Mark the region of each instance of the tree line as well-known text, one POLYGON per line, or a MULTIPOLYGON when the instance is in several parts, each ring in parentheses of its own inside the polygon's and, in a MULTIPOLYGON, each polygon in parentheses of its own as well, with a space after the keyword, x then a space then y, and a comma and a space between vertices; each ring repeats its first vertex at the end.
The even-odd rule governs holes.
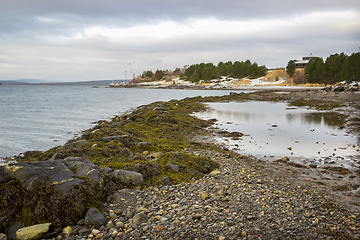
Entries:
MULTIPOLYGON (((352 81, 360 81, 360 52, 348 56, 344 53, 339 53, 333 54, 327 57, 325 61, 321 58, 311 59, 305 68, 305 78, 308 83, 322 83, 329 84, 338 82, 343 81, 351 82, 352 81)), ((286 70, 289 75, 293 77, 295 74, 295 62, 292 60, 288 62, 286 70)))
POLYGON ((203 80, 220 79, 221 76, 227 76, 235 78, 244 78, 242 77, 257 78, 266 75, 268 69, 264 65, 260 66, 255 62, 253 63, 249 60, 244 61, 236 61, 233 63, 229 61, 225 63, 220 61, 216 67, 213 63, 205 63, 195 64, 188 67, 185 72, 184 75, 186 79, 192 82, 197 82, 203 80))
POLYGON ((235 61, 234 63, 231 61, 225 62, 219 62, 216 66, 212 63, 203 63, 195 64, 188 66, 186 65, 182 68, 177 68, 173 71, 165 70, 158 70, 154 73, 150 70, 144 71, 140 78, 150 81, 160 80, 170 76, 177 75, 181 78, 193 82, 197 82, 201 80, 206 80, 219 79, 223 76, 227 76, 235 78, 239 78, 248 77, 254 79, 266 75, 267 69, 264 65, 260 66, 255 62, 253 63, 249 60, 244 61, 235 61))

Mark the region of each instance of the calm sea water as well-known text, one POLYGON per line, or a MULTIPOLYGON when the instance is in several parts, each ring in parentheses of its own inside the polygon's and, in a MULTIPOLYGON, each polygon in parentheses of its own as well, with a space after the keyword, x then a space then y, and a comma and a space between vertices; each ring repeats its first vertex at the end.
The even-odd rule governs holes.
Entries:
POLYGON ((168 101, 172 99, 181 99, 185 97, 223 95, 229 94, 229 90, 187 90, 155 89, 136 89, 114 88, 93 88, 90 86, 0 86, 0 160, 4 157, 17 155, 23 152, 33 150, 38 150, 43 151, 55 146, 63 144, 84 130, 91 127, 93 122, 102 119, 109 119, 114 116, 142 105, 157 101, 168 101))
POLYGON ((356 136, 346 133, 341 127, 344 123, 345 116, 327 112, 323 112, 305 108, 289 108, 286 103, 255 102, 208 103, 209 110, 204 112, 196 113, 196 116, 206 119, 215 118, 219 121, 214 126, 231 131, 241 132, 245 135, 239 139, 223 138, 216 138, 217 141, 226 145, 230 149, 246 155, 252 155, 270 160, 278 159, 285 156, 297 162, 305 164, 311 162, 320 165, 326 162, 346 167, 355 168, 359 167, 360 161, 360 138, 356 136))

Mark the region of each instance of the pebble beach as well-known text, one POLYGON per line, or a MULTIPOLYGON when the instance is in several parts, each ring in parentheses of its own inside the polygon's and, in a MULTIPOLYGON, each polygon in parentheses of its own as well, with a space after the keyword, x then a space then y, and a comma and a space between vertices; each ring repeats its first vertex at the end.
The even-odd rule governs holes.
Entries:
POLYGON ((91 228, 83 226, 83 221, 78 222, 81 225, 73 226, 70 233, 60 235, 57 239, 197 239, 358 239, 360 235, 360 219, 359 212, 354 212, 344 209, 335 202, 331 195, 307 181, 297 182, 289 171, 284 171, 281 163, 275 163, 281 169, 276 171, 272 164, 232 154, 221 152, 198 150, 195 154, 208 156, 220 163, 220 168, 201 178, 190 182, 173 185, 150 187, 143 190, 125 189, 118 191, 107 203, 103 205, 104 215, 107 219, 107 224, 98 228, 91 228))

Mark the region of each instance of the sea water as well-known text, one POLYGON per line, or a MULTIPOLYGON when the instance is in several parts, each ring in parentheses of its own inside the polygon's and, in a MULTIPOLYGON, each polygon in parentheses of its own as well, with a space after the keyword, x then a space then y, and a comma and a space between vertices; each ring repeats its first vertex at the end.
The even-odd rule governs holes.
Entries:
POLYGON ((172 99, 182 99, 186 97, 203 96, 216 96, 229 94, 230 90, 191 90, 157 89, 119 88, 94 88, 89 86, 30 85, 32 86, 0 86, 0 158, 9 157, 19 154, 23 152, 36 150, 43 151, 58 145, 63 144, 77 135, 83 130, 87 129, 93 126, 93 122, 104 119, 109 119, 115 115, 118 115, 142 105, 157 101, 168 101, 172 99))

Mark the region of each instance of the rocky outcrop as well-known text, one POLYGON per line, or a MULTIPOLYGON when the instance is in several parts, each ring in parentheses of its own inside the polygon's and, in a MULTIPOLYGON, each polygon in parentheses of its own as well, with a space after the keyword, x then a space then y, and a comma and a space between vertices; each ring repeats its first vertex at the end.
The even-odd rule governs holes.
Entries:
POLYGON ((141 185, 143 182, 143 175, 139 173, 131 171, 121 170, 115 170, 114 173, 115 180, 123 184, 129 185, 127 184, 141 185))
POLYGON ((101 172, 100 168, 85 158, 73 157, 62 160, 55 160, 20 163, 12 163, 4 166, 6 174, 18 180, 21 186, 22 187, 28 190, 32 190, 37 185, 41 182, 50 179, 54 187, 64 193, 68 193, 73 185, 83 183, 85 181, 79 177, 87 177, 94 182, 101 182, 102 180, 100 172, 101 172))
POLYGON ((61 160, 54 160, 30 162, 12 163, 6 164, 1 167, 4 171, 5 181, 0 184, 1 199, 0 210, 0 232, 10 226, 14 220, 20 218, 22 223, 27 226, 44 222, 50 222, 57 226, 72 223, 76 223, 79 219, 84 217, 86 212, 90 206, 98 206, 107 196, 109 192, 108 186, 104 186, 100 168, 86 158, 76 157, 71 157, 61 160))
POLYGON ((323 88, 322 90, 336 92, 344 92, 342 91, 352 92, 359 91, 359 83, 357 82, 347 83, 344 81, 345 82, 341 82, 334 85, 329 85, 323 88))
POLYGON ((21 187, 28 190, 32 190, 37 185, 41 182, 45 181, 49 178, 55 188, 66 193, 69 191, 74 184, 78 184, 83 182, 84 180, 77 178, 73 178, 74 173, 66 166, 63 162, 55 160, 49 161, 34 162, 18 163, 14 163, 5 165, 6 174, 14 178, 20 182, 21 187))
POLYGON ((39 239, 45 235, 49 230, 51 223, 43 223, 45 224, 41 224, 30 226, 31 227, 20 228, 16 233, 16 239, 21 240, 30 240, 39 239))

